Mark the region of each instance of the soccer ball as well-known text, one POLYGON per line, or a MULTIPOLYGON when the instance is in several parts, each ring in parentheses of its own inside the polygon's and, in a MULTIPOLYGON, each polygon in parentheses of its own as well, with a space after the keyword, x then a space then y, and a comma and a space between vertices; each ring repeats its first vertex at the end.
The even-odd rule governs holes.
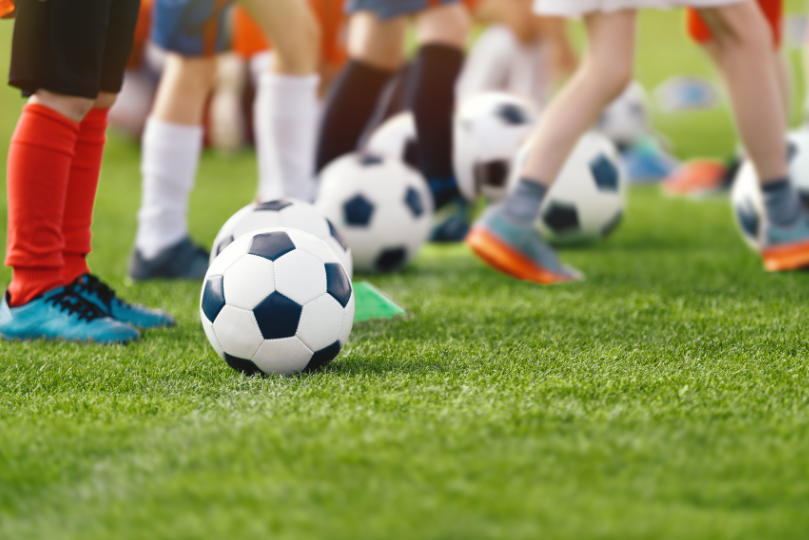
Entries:
POLYGON ((365 149, 369 154, 394 156, 419 171, 419 149, 414 118, 411 112, 403 112, 390 118, 375 130, 369 139, 365 149))
POLYGON ((314 236, 296 229, 280 227, 259 230, 240 236, 215 259, 204 279, 200 303, 200 316, 205 333, 216 352, 233 368, 246 373, 287 374, 312 371, 326 364, 338 355, 348 338, 352 328, 355 309, 353 289, 347 274, 331 248, 314 236))
MULTIPOLYGON (((597 132, 589 132, 581 138, 564 165, 559 175, 544 198, 537 223, 537 227, 546 239, 555 244, 573 244, 590 242, 607 236, 617 227, 623 215, 625 188, 625 183, 615 147, 607 138, 597 132)), ((514 172, 508 184, 513 187, 519 182, 519 171, 527 159, 532 145, 528 142, 515 159, 514 172)))
MULTIPOLYGON (((739 169, 732 186, 731 197, 732 208, 737 225, 743 238, 750 247, 758 252, 761 248, 759 237, 760 227, 764 213, 763 199, 757 174, 751 162, 747 159, 739 169)), ((809 132, 798 131, 788 134, 788 161, 790 177, 802 200, 805 207, 809 210, 809 132)))
POLYGON ((507 194, 507 184, 512 160, 531 133, 536 117, 534 106, 529 100, 503 92, 486 92, 469 97, 460 103, 454 119, 454 166, 459 188, 463 196, 469 200, 474 200, 481 194, 493 201, 501 200, 507 194))
POLYGON ((623 146, 630 145, 643 135, 651 132, 648 105, 648 98, 645 90, 639 82, 634 81, 626 87, 622 94, 611 103, 602 114, 597 124, 596 129, 613 141, 616 145, 623 146))
POLYGON ((416 256, 430 234, 433 208, 432 199, 426 183, 419 174, 394 157, 357 153, 352 153, 335 160, 321 173, 319 194, 315 205, 327 218, 333 222, 352 250, 355 269, 367 272, 392 272, 400 269, 416 256))
POLYGON ((320 213, 312 204, 291 198, 249 204, 241 209, 225 222, 214 241, 210 257, 210 264, 229 245, 238 237, 256 230, 272 227, 291 227, 311 234, 323 241, 333 250, 344 267, 350 279, 353 274, 353 268, 351 251, 333 224, 320 213))

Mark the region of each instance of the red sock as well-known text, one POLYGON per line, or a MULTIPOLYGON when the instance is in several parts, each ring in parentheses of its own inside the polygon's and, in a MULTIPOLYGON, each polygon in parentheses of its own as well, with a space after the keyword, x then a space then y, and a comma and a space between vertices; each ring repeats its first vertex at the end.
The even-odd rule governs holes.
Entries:
POLYGON ((70 170, 80 125, 44 105, 29 104, 24 107, 10 144, 7 166, 8 213, 8 238, 5 265, 15 268, 9 289, 12 306, 19 306, 47 291, 64 284, 62 275, 64 242, 62 226, 70 170))
POLYGON ((85 259, 91 250, 91 227, 93 210, 106 137, 108 109, 92 109, 81 122, 75 152, 70 171, 62 229, 65 243, 63 276, 66 283, 70 283, 78 277, 90 272, 85 259))

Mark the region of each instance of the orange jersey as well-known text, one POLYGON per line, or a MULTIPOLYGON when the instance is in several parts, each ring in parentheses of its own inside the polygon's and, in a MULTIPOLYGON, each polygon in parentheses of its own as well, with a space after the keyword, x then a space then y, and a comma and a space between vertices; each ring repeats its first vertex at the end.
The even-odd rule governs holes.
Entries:
MULTIPOLYGON (((771 29, 776 47, 780 47, 782 39, 783 0, 757 0, 758 5, 766 19, 771 29)), ((696 10, 688 8, 686 16, 686 23, 689 36, 698 43, 708 42, 712 39, 711 31, 701 18, 696 10)))
POLYGON ((14 0, 0 0, 0 18, 12 18, 14 15, 16 7, 15 6, 14 0))
MULTIPOLYGON (((321 47, 321 56, 324 63, 335 66, 342 65, 346 58, 344 31, 345 16, 343 12, 343 0, 308 0, 320 24, 322 36, 321 47)), ((235 5, 233 15, 233 30, 232 47, 234 52, 246 58, 271 48, 259 26, 241 6, 235 5)))

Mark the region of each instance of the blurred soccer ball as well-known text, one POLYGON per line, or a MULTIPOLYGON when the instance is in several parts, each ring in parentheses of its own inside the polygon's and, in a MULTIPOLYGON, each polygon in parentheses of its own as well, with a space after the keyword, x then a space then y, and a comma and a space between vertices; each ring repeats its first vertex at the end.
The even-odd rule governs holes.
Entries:
POLYGON ((648 98, 645 90, 639 82, 633 81, 618 98, 613 101, 602 114, 597 124, 596 129, 605 135, 617 145, 630 145, 641 136, 650 132, 650 124, 648 98))
MULTIPOLYGON (((762 195, 757 175, 753 166, 749 160, 745 160, 738 172, 734 180, 731 193, 731 200, 734 217, 742 237, 749 246, 756 251, 760 251, 759 233, 764 214, 764 208, 762 195)), ((805 206, 809 211, 809 132, 803 131, 796 131, 788 135, 788 161, 790 177, 805 206)))
POLYGON ((370 137, 366 146, 366 151, 371 154, 395 157, 419 171, 419 151, 415 123, 411 112, 403 112, 390 118, 376 129, 370 137))
POLYGON ((482 194, 494 202, 505 198, 512 159, 529 136, 536 119, 535 109, 530 101, 504 92, 486 92, 468 98, 460 103, 454 119, 454 166, 460 191, 465 198, 472 201, 482 194))
POLYGON ((200 301, 200 316, 205 333, 216 352, 233 368, 246 373, 287 374, 314 370, 326 364, 338 355, 348 338, 352 328, 355 308, 353 289, 346 273, 334 253, 324 242, 305 232, 289 228, 261 229, 239 237, 216 258, 205 276, 200 301))
MULTIPOLYGON (((580 139, 544 199, 541 207, 537 226, 545 238, 556 244, 573 244, 590 242, 607 236, 619 225, 623 214, 625 191, 625 183, 615 147, 607 138, 597 132, 589 132, 580 139)), ((527 158, 531 146, 530 142, 525 144, 515 160, 515 172, 508 183, 513 187, 519 181, 518 173, 527 158)))
POLYGON ((392 272, 400 269, 415 257, 429 236, 433 209, 432 199, 425 181, 419 174, 396 158, 360 153, 346 155, 334 161, 321 173, 319 194, 315 205, 336 227, 351 248, 356 269, 367 272, 392 272))
POLYGON ((249 204, 241 209, 225 222, 214 241, 211 251, 210 264, 229 245, 238 237, 257 230, 272 227, 288 227, 298 229, 310 234, 325 242, 334 251, 349 277, 353 276, 353 267, 351 250, 332 223, 321 214, 312 204, 291 198, 249 204))

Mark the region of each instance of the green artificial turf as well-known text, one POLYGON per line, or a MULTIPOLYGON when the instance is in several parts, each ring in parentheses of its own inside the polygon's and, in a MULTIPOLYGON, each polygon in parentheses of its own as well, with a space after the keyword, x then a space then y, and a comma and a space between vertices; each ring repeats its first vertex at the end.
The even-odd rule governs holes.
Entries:
MULTIPOLYGON (((809 371, 806 326, 809 274, 767 275, 735 231, 726 200, 700 203, 663 198, 654 187, 632 190, 624 223, 608 242, 563 253, 563 258, 587 272, 586 282, 545 288, 514 281, 485 268, 463 247, 427 247, 417 262, 400 274, 370 278, 412 313, 411 317, 357 325, 344 352, 323 372, 294 378, 247 378, 228 368, 209 347, 198 320, 199 283, 126 284, 124 278, 139 198, 138 149, 114 136, 108 146, 95 216, 92 266, 126 298, 175 312, 179 328, 149 332, 131 347, 0 343, 0 539, 37 539, 420 538, 433 539, 636 538, 797 539, 809 535, 809 371)), ((191 228, 195 238, 210 243, 222 222, 252 196, 256 168, 251 153, 228 159, 206 154, 192 203, 191 228)), ((660 123, 688 152, 733 148, 730 128, 719 111, 660 123)), ((639 62, 643 77, 661 78, 673 44, 655 36, 680 33, 676 15, 645 16, 639 62)), ((21 103, 12 90, 0 90, 0 150, 3 156, 21 103)), ((6 70, 9 23, 0 23, 0 73, 6 70)), ((695 49, 686 50, 697 70, 706 68, 695 49)), ((0 200, 0 228, 5 226, 5 203, 0 200)))

